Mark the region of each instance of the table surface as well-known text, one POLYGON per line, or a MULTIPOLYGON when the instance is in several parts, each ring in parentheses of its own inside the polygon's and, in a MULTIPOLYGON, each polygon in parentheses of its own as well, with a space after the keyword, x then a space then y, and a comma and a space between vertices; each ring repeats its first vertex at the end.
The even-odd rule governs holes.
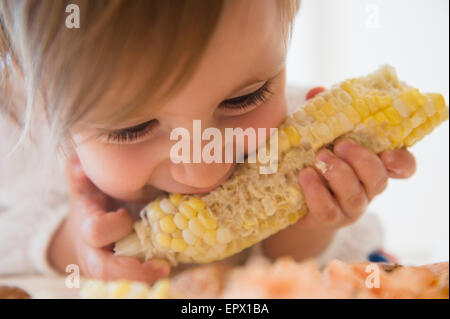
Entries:
POLYGON ((55 277, 33 276, 0 276, 0 285, 15 286, 27 291, 33 298, 40 299, 51 299, 55 298, 70 299, 79 299, 80 288, 68 288, 66 285, 66 277, 55 277))

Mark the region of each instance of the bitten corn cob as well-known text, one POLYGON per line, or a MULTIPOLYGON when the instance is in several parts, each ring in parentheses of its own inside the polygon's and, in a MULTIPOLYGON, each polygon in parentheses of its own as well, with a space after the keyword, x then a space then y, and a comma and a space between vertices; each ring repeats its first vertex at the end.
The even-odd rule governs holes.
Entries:
POLYGON ((132 256, 147 260, 153 258, 165 258, 173 264, 194 262, 199 263, 222 259, 238 252, 258 242, 297 221, 306 214, 307 208, 297 179, 298 171, 306 166, 312 166, 315 162, 315 153, 318 149, 331 143, 340 136, 347 136, 368 147, 377 153, 384 150, 411 146, 448 118, 449 112, 442 95, 434 93, 424 94, 399 81, 393 68, 386 66, 365 77, 347 80, 310 100, 283 123, 278 129, 278 149, 279 155, 278 172, 268 175, 259 174, 259 163, 245 163, 238 165, 231 178, 209 194, 200 197, 176 194, 153 201, 141 211, 141 220, 135 224, 135 233, 116 244, 115 251, 118 255, 132 256))

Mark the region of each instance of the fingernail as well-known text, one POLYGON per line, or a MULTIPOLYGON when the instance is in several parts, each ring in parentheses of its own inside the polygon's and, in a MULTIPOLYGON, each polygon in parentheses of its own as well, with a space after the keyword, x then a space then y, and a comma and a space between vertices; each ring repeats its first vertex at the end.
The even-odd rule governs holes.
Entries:
POLYGON ((331 156, 330 151, 326 150, 322 150, 318 153, 317 158, 318 160, 327 163, 329 163, 331 159, 331 156))
POLYGON ((348 141, 344 141, 339 143, 338 143, 335 148, 335 151, 340 154, 344 154, 348 152, 349 149, 353 146, 354 142, 348 141))
POLYGON ((388 164, 393 163, 395 160, 395 154, 393 152, 389 151, 385 151, 384 153, 383 151, 382 157, 383 161, 388 164))
POLYGON ((306 185, 310 184, 314 177, 312 173, 308 169, 304 171, 300 174, 300 180, 301 184, 306 185))
POLYGON ((323 150, 319 152, 316 159, 315 167, 323 174, 325 174, 328 170, 330 167, 331 155, 329 151, 327 150, 323 150))

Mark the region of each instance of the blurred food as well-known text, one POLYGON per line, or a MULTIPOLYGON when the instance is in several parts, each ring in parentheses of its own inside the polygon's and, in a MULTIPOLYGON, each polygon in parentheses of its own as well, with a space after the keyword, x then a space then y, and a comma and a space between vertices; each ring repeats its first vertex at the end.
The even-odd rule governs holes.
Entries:
POLYGON ((289 258, 282 258, 273 263, 263 258, 254 258, 245 265, 238 267, 225 266, 220 263, 200 266, 180 273, 171 279, 164 279, 156 283, 151 287, 144 284, 125 281, 111 282, 91 281, 81 289, 81 298, 134 298, 137 285, 142 288, 139 298, 343 298, 400 299, 404 298, 413 299, 421 298, 444 299, 449 298, 449 264, 446 262, 422 266, 404 266, 392 264, 376 263, 347 263, 336 260, 331 261, 322 271, 313 260, 298 263, 289 258))
POLYGON ((5 286, 0 286, 0 299, 31 299, 31 296, 25 291, 17 287, 5 286))

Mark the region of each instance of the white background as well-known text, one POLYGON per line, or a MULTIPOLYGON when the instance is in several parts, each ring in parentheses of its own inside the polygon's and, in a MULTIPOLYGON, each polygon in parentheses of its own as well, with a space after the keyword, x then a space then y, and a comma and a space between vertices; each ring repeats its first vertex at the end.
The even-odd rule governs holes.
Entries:
MULTIPOLYGON (((424 91, 443 93, 448 105, 449 97, 449 0, 303 0, 296 22, 288 58, 288 83, 296 85, 319 85, 328 86, 349 77, 359 76, 373 71, 380 65, 389 64, 395 67, 400 78, 424 91)), ((386 234, 385 249, 399 257, 401 262, 407 264, 420 264, 449 260, 449 124, 447 122, 411 149, 418 161, 418 169, 414 177, 407 180, 390 180, 388 189, 371 203, 368 212, 378 214, 382 220, 386 234)))

